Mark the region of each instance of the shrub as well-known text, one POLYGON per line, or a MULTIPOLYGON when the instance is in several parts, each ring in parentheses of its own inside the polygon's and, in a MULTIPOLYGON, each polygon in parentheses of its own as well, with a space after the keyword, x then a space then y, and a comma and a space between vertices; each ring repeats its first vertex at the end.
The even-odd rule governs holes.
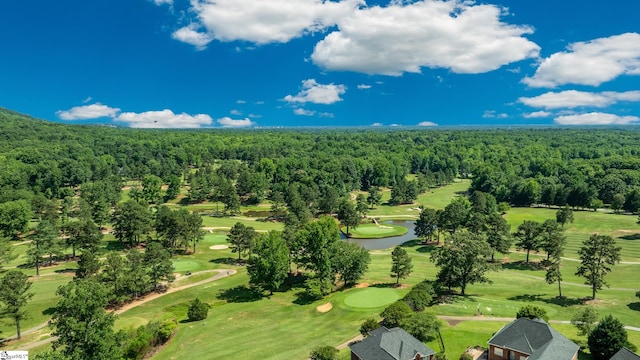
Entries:
POLYGON ((420 313, 415 313, 402 321, 402 327, 409 333, 417 339, 424 342, 433 340, 436 336, 437 329, 440 323, 436 316, 432 314, 422 312, 420 313))
POLYGON ((537 319, 541 319, 548 322, 548 316, 546 312, 543 308, 533 305, 527 305, 520 308, 517 313, 515 318, 522 318, 537 319))
POLYGON ((192 301, 188 309, 187 316, 189 321, 198 321, 206 319, 208 317, 209 305, 200 301, 197 297, 196 299, 192 301))
POLYGON ((331 346, 320 346, 313 349, 310 354, 310 360, 337 360, 338 350, 331 346))
POLYGON ((431 292, 433 292, 431 285, 424 286, 418 287, 419 284, 412 288, 411 290, 403 299, 412 310, 418 312, 422 311, 428 306, 432 303, 433 299, 431 292))
POLYGON ((360 333, 364 336, 366 337, 372 331, 380 327, 381 326, 375 319, 371 318, 368 318, 361 324, 360 329, 360 333))
POLYGON ((470 354, 466 352, 462 354, 461 354, 459 358, 459 360, 473 360, 473 356, 470 354))
POLYGON ((398 327, 404 319, 408 318, 413 312, 411 308, 403 301, 398 301, 388 306, 380 315, 383 319, 383 325, 388 328, 398 327))

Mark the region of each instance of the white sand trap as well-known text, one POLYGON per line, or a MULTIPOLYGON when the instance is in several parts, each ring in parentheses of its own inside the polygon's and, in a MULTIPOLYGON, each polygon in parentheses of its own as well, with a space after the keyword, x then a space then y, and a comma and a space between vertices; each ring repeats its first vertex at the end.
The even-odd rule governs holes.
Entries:
POLYGON ((380 225, 379 228, 382 229, 391 229, 394 227, 384 225, 380 225))
POLYGON ((331 310, 332 309, 332 305, 330 302, 325 304, 317 306, 316 310, 321 313, 325 313, 331 310))
POLYGON ((210 246, 210 249, 213 250, 220 250, 227 249, 230 247, 227 245, 221 244, 223 245, 214 245, 210 246))

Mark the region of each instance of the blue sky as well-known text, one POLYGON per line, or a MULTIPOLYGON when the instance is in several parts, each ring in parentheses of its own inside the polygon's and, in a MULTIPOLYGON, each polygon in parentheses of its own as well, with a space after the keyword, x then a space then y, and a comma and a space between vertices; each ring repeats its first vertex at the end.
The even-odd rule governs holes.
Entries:
POLYGON ((375 0, 96 0, 36 1, 0 0, 0 106, 48 120, 70 123, 111 123, 119 126, 176 128, 286 126, 397 126, 514 125, 562 124, 569 125, 640 124, 640 2, 636 0, 539 0, 439 1, 375 0))

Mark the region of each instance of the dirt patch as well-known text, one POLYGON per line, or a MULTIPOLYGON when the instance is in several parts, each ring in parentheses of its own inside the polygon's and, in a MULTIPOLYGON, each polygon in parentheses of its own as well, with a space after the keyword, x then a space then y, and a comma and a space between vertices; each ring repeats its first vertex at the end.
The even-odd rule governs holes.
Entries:
POLYGON ((464 320, 459 320, 447 319, 446 322, 447 322, 449 326, 454 327, 458 324, 464 320))
POLYGON ((361 283, 356 285, 355 288, 365 288, 370 286, 370 284, 365 282, 366 283, 361 283))
POLYGON ((316 309, 317 311, 321 313, 325 313, 331 310, 332 309, 332 305, 330 302, 325 304, 317 306, 316 309))
POLYGON ((213 245, 209 247, 212 250, 220 250, 227 249, 230 247, 227 245, 221 244, 223 245, 213 245))

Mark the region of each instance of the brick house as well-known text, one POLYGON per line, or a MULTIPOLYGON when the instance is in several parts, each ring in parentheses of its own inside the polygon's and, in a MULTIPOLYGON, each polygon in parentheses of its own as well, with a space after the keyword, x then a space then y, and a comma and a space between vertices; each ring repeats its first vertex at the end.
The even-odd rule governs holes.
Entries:
POLYGON ((396 328, 388 329, 383 326, 370 332, 366 338, 359 342, 349 345, 351 352, 351 360, 432 360, 436 352, 404 330, 400 328, 396 328))
POLYGON ((501 329, 488 341, 489 345, 488 360, 577 360, 577 354, 580 347, 550 327, 547 323, 540 319, 533 320, 525 318, 520 318, 505 326, 501 329))

